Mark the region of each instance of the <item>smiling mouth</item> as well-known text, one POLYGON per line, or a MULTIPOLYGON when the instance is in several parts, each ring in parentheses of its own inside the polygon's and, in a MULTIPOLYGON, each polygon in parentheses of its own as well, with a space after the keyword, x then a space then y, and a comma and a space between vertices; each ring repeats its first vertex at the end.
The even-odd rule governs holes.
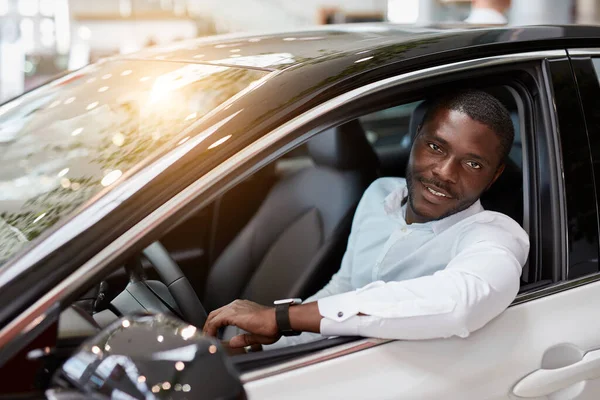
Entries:
POLYGON ((426 185, 424 185, 427 190, 434 195, 438 197, 446 198, 450 199, 452 198, 451 196, 441 192, 437 191, 426 185))

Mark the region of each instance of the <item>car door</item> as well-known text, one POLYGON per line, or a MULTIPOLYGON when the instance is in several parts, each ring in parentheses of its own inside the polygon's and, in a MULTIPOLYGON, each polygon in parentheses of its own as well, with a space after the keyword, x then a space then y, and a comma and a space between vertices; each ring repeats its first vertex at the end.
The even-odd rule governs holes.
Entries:
MULTIPOLYGON (((533 172, 533 204, 530 217, 540 233, 534 239, 530 260, 537 259, 537 279, 549 278, 548 284, 522 292, 511 307, 483 328, 464 339, 456 338, 421 341, 380 341, 372 339, 312 358, 246 374, 242 377, 249 398, 294 398, 463 399, 597 399, 600 394, 600 318, 596 318, 600 304, 600 277, 598 273, 598 219, 593 169, 584 117, 567 53, 563 51, 551 58, 539 56, 540 81, 532 95, 534 115, 527 145, 535 156, 526 167, 533 172)), ((515 63, 523 55, 514 55, 515 63)))

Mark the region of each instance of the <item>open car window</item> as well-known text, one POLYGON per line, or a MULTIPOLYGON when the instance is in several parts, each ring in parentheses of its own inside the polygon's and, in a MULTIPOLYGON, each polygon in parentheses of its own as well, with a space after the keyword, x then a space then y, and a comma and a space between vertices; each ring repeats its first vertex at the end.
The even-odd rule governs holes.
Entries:
MULTIPOLYGON (((290 181, 295 176, 312 170, 317 171, 322 160, 313 157, 306 143, 271 162, 256 173, 218 197, 215 202, 199 211, 197 215, 211 215, 203 220, 210 226, 208 236, 213 238, 204 242, 208 253, 212 255, 209 261, 201 265, 207 269, 201 274, 204 280, 196 283, 198 293, 202 293, 205 304, 214 304, 207 289, 212 283, 207 277, 213 270, 223 267, 218 262, 223 252, 227 252, 229 246, 240 246, 240 238, 246 237, 245 228, 261 210, 271 192, 277 190, 278 185, 290 181), (225 237, 230 238, 226 244, 222 242, 225 237), (240 197, 246 200, 240 204, 240 197), (218 249, 212 248, 218 242, 218 249)), ((393 160, 393 164, 385 165, 379 176, 403 176, 416 128, 420 123, 425 111, 423 99, 383 109, 357 118, 374 152, 378 152, 380 165, 386 161, 378 150, 384 149, 386 156, 393 160), (404 141, 408 143, 407 148, 400 144, 404 141), (373 140, 375 130, 379 139, 373 140)), ((495 86, 488 89, 499 96, 509 110, 515 127, 515 139, 506 172, 498 184, 498 189, 485 194, 482 202, 485 208, 505 213, 524 225, 524 193, 526 182, 523 177, 522 163, 524 158, 520 125, 525 115, 519 113, 516 100, 507 86, 495 86)), ((240 285, 237 297, 252 299, 247 288, 257 279, 273 282, 259 270, 260 266, 255 270, 245 270, 246 276, 241 284, 235 270, 228 269, 227 283, 240 285)), ((282 353, 287 358, 294 354, 294 349, 269 350, 270 355, 253 355, 251 359, 259 360, 256 365, 276 361, 282 353)), ((192 230, 191 225, 198 223, 191 220, 186 229, 186 222, 175 228, 161 240, 176 246, 177 238, 192 230)), ((305 293, 310 295, 318 291, 331 276, 333 269, 325 279, 311 284, 305 293)), ((300 355, 310 351, 313 347, 307 344, 297 348, 300 355)), ((314 345, 316 350, 336 342, 324 341, 314 345)), ((318 140, 319 135, 331 134, 331 127, 309 140, 318 140)), ((343 250, 333 262, 339 268, 343 250)), ((252 361, 239 361, 248 367, 252 361)), ((524 291, 530 282, 523 280, 524 291)), ((284 231, 280 236, 286 236, 284 231)), ((305 185, 304 190, 310 189, 305 185)))

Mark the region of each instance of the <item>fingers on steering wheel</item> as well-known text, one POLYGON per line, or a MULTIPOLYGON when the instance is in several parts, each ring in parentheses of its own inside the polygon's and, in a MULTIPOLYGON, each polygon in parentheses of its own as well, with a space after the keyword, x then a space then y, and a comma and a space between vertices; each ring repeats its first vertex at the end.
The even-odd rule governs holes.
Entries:
POLYGON ((266 336, 247 333, 235 336, 229 340, 229 347, 234 348, 239 348, 247 346, 255 345, 260 344, 271 344, 278 340, 278 336, 277 338, 266 336))
POLYGON ((225 306, 211 312, 208 316, 205 324, 203 328, 203 332, 208 335, 212 336, 216 336, 219 328, 225 325, 222 316, 224 310, 226 306, 225 306))
POLYGON ((224 319, 231 314, 231 312, 240 301, 241 300, 236 300, 211 312, 208 316, 204 325, 203 330, 204 333, 211 336, 216 336, 217 332, 220 327, 228 325, 229 321, 224 319))

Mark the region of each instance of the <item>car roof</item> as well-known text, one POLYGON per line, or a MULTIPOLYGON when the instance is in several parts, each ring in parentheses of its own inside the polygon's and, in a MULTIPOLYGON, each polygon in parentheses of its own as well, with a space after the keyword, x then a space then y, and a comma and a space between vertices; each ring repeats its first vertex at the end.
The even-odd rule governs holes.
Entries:
POLYGON ((376 49, 388 49, 401 58, 404 52, 407 56, 417 54, 421 56, 439 54, 453 50, 477 47, 514 47, 526 43, 532 44, 554 43, 558 41, 571 42, 573 46, 583 45, 582 40, 600 40, 600 26, 543 26, 484 28, 461 25, 436 25, 420 27, 385 23, 356 24, 326 25, 304 30, 273 33, 233 34, 208 37, 179 42, 173 45, 152 47, 132 55, 124 56, 128 58, 150 60, 163 60, 194 63, 205 63, 271 70, 284 70, 291 67, 308 66, 321 60, 333 57, 340 58, 376 49))

